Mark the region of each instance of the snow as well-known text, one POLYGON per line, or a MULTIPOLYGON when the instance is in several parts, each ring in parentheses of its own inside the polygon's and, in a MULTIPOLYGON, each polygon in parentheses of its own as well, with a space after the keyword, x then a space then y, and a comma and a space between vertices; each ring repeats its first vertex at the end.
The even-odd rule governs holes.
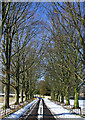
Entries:
POLYGON ((43 117, 43 103, 41 98, 39 105, 38 112, 38 119, 42 119, 43 117))
POLYGON ((44 101, 46 105, 51 112, 52 113, 53 113, 55 118, 82 118, 78 115, 74 114, 71 112, 70 111, 70 110, 65 109, 60 105, 58 105, 54 103, 47 99, 44 99, 44 101))
MULTIPOLYGON (((78 100, 79 102, 79 108, 80 106, 82 110, 85 105, 85 100, 78 100)), ((70 99, 70 105, 74 106, 74 100, 72 99, 70 99)), ((64 98, 64 103, 66 103, 66 100, 64 98)))
POLYGON ((32 102, 28 104, 24 107, 15 112, 11 114, 8 118, 17 118, 21 117, 22 114, 26 112, 29 107, 30 109, 30 105, 31 106, 36 102, 38 101, 36 100, 32 101, 32 102))
MULTIPOLYGON (((81 110, 82 114, 85 114, 85 100, 78 100, 79 102, 79 107, 81 107, 81 110)), ((73 106, 74 106, 74 100, 70 99, 70 105, 73 106)))
MULTIPOLYGON (((81 107, 81 110, 85 105, 85 100, 78 100, 79 102, 79 107, 81 107)), ((74 100, 70 99, 70 105, 74 106, 74 100)))

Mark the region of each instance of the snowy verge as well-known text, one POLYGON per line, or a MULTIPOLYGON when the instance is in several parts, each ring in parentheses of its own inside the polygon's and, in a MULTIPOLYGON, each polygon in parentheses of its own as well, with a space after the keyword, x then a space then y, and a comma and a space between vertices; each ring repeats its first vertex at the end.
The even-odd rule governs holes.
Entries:
POLYGON ((78 115, 74 114, 71 112, 70 111, 70 110, 65 109, 60 105, 58 105, 54 103, 47 99, 44 99, 44 101, 46 105, 51 112, 52 114, 53 112, 54 117, 57 118, 83 118, 78 115))
POLYGON ((33 101, 22 108, 17 111, 13 113, 9 116, 6 118, 20 118, 32 105, 36 102, 38 101, 36 100, 33 101))

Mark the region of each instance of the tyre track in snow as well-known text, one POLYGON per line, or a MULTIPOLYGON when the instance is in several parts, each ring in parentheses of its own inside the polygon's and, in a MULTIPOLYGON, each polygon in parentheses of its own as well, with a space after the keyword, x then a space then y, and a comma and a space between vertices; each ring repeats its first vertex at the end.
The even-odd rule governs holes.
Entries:
POLYGON ((42 103, 41 103, 43 106, 42 110, 43 108, 43 113, 40 108, 42 106, 40 104, 40 99, 34 107, 33 110, 30 110, 31 113, 29 115, 29 110, 27 111, 26 112, 22 117, 20 120, 56 120, 50 111, 45 104, 43 99, 42 98, 42 103), (40 113, 39 110, 39 108, 40 109, 40 113), (43 114, 44 115, 41 114, 42 112, 43 114), (40 116, 41 116, 41 117, 40 118, 40 116), (42 118, 42 116, 43 116, 43 117, 42 118))
POLYGON ((43 116, 43 120, 56 120, 50 111, 47 107, 44 102, 44 99, 43 101, 43 106, 44 110, 43 114, 44 112, 43 116))
MULTIPOLYGON (((50 111, 45 104, 43 99, 42 98, 43 110, 43 115, 42 116, 44 117, 38 117, 42 114, 37 113, 39 112, 39 106, 40 108, 39 104, 40 106, 40 101, 38 102, 36 106, 32 112, 28 117, 26 120, 56 120, 50 111)), ((42 112, 41 111, 41 113, 42 113, 42 112)))
POLYGON ((25 113, 25 115, 24 113, 20 119, 21 120, 39 120, 37 119, 38 113, 38 111, 40 100, 39 100, 30 111, 29 108, 25 113))

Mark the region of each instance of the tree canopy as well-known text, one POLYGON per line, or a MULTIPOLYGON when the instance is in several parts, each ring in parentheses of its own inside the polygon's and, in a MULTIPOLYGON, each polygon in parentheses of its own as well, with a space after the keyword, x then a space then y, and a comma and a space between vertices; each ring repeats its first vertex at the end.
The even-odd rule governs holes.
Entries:
POLYGON ((10 87, 14 88, 15 94, 15 100, 16 98, 15 104, 19 104, 19 94, 21 94, 21 102, 23 102, 23 94, 25 94, 25 100, 31 99, 34 94, 38 93, 44 95, 51 95, 51 98, 60 101, 60 95, 62 98, 61 102, 64 103, 64 96, 65 96, 67 106, 69 103, 69 95, 75 95, 75 108, 78 107, 78 93, 81 87, 85 82, 85 32, 84 34, 85 26, 85 20, 84 7, 84 3, 74 2, 58 2, 42 3, 32 2, 34 3, 28 2, 2 2, 2 23, 1 46, 1 61, 2 67, 1 65, 2 72, 0 80, 4 86, 5 98, 5 108, 9 107, 9 99, 10 87))

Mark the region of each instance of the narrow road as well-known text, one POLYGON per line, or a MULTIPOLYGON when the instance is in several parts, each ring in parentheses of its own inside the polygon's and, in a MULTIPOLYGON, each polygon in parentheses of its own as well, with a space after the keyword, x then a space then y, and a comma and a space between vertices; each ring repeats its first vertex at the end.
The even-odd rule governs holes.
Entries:
POLYGON ((38 111, 40 100, 37 102, 38 103, 34 105, 33 108, 27 110, 20 118, 20 120, 39 120, 37 119, 38 113, 38 111))
POLYGON ((43 101, 43 106, 44 108, 43 111, 44 109, 43 120, 56 120, 50 111, 47 107, 44 102, 44 99, 43 101))
POLYGON ((33 108, 29 110, 28 108, 28 111, 25 112, 20 119, 21 120, 56 120, 53 116, 52 114, 45 104, 43 98, 41 101, 40 99, 34 107, 33 105, 33 108), (41 108, 42 108, 42 109, 41 110, 41 108))
POLYGON ((34 108, 32 112, 31 111, 31 115, 30 113, 26 120, 37 120, 38 112, 38 111, 40 100, 39 100, 37 104, 34 108))

